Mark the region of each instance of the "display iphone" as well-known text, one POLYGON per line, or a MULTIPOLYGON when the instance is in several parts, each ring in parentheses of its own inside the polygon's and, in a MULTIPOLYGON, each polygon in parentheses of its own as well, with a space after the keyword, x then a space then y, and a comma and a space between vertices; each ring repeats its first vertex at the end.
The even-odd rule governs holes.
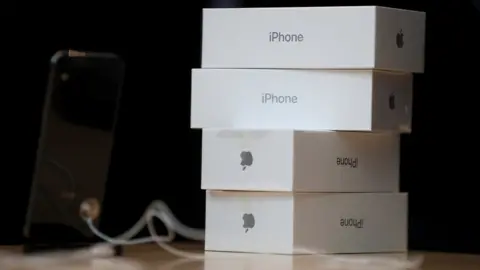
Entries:
POLYGON ((62 249, 87 245, 96 239, 84 221, 79 215, 79 206, 85 199, 94 198, 102 203, 109 171, 116 119, 124 76, 125 64, 117 55, 106 53, 68 51, 59 51, 51 59, 51 68, 42 118, 41 130, 31 191, 24 230, 26 252, 45 250, 62 249))

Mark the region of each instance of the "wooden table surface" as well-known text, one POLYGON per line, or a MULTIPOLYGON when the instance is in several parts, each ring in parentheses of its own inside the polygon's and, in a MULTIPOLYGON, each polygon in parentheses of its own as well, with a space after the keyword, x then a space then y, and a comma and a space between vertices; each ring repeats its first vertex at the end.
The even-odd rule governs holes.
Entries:
MULTIPOLYGON (((161 270, 192 270, 196 269, 215 270, 288 270, 327 269, 348 270, 352 269, 381 270, 407 269, 403 267, 398 267, 398 262, 404 262, 407 256, 403 254, 380 255, 320 256, 313 255, 307 256, 268 255, 203 252, 203 246, 199 244, 183 244, 175 246, 182 250, 204 255, 206 259, 200 260, 182 259, 174 256, 155 245, 130 246, 126 248, 124 256, 118 260, 120 264, 115 265, 108 260, 100 260, 90 264, 83 263, 60 268, 66 270, 72 269, 85 270, 90 269, 101 270, 105 269, 124 270, 150 269, 161 270), (120 266, 125 264, 127 267, 120 266)), ((427 270, 480 270, 480 255, 411 252, 408 257, 413 258, 424 258, 420 269, 427 270)), ((4 247, 0 249, 18 253, 20 248, 4 247)), ((0 266, 1 270, 11 270, 4 267, 0 266)), ((30 268, 17 268, 21 270, 30 268)))

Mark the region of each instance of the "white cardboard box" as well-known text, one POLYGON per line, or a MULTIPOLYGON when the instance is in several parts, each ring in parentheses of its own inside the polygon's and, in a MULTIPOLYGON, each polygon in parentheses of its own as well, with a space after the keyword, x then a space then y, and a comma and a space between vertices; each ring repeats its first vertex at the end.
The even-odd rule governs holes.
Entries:
POLYGON ((284 191, 323 192, 399 192, 400 135, 387 133, 341 132, 310 132, 286 130, 268 131, 251 131, 204 129, 202 143, 202 189, 215 190, 284 191))
POLYGON ((370 70, 278 70, 256 69, 193 69, 192 77, 191 128, 257 129, 261 130, 282 129, 312 130, 363 131, 388 131, 409 133, 411 128, 411 115, 413 79, 412 74, 374 71, 370 70))
POLYGON ((403 193, 294 193, 206 191, 206 223, 205 250, 212 251, 287 254, 343 253, 405 252, 407 248, 407 194, 403 193))
POLYGON ((356 6, 354 7, 320 7, 204 9, 203 18, 202 68, 276 68, 309 69, 374 69, 391 70, 423 74, 424 68, 425 21, 427 15, 422 12, 371 6, 356 6))

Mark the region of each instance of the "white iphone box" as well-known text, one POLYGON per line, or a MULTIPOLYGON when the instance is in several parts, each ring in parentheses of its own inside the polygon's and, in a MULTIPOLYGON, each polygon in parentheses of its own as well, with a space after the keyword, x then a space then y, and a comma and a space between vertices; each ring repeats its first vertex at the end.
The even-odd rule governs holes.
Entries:
POLYGON ((373 69, 390 70, 411 73, 424 73, 425 28, 426 14, 422 12, 373 6, 352 6, 350 7, 316 7, 204 9, 203 14, 202 68, 267 68, 316 69, 373 69))
POLYGON ((327 254, 360 253, 407 252, 407 217, 408 207, 407 194, 403 193, 306 193, 206 191, 206 219, 205 250, 212 251, 283 254, 311 254, 320 253, 327 254))
POLYGON ((285 130, 267 131, 257 130, 253 131, 204 129, 202 141, 202 171, 201 188, 209 190, 270 191, 331 192, 399 192, 400 135, 391 133, 343 132, 316 132, 285 130))
POLYGON ((257 129, 267 130, 276 129, 355 131, 383 131, 407 133, 411 132, 411 117, 413 78, 412 74, 406 73, 383 72, 370 70, 279 70, 257 69, 194 69, 192 73, 191 128, 257 129))

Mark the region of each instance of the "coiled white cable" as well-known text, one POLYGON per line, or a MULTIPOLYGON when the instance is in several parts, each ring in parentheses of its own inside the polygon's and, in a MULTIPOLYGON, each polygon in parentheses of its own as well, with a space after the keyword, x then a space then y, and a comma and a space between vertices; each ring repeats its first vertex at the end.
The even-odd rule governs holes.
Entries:
POLYGON ((204 231, 187 227, 177 220, 165 203, 161 201, 155 201, 148 207, 143 216, 134 226, 119 236, 113 238, 106 235, 99 231, 95 226, 93 221, 99 212, 92 203, 96 200, 86 200, 80 207, 80 213, 87 213, 87 215, 82 215, 92 232, 108 243, 98 244, 88 248, 65 252, 49 252, 41 254, 31 255, 24 256, 12 253, 6 253, 0 254, 0 269, 4 270, 15 269, 64 269, 79 264, 85 265, 87 269, 104 269, 127 270, 135 270, 142 269, 139 265, 132 261, 127 259, 110 258, 114 255, 113 245, 131 245, 154 242, 171 254, 191 260, 203 260, 204 256, 201 254, 182 251, 172 247, 168 243, 172 241, 177 233, 187 238, 195 240, 204 240, 204 231), (154 217, 160 219, 165 225, 167 229, 167 236, 159 236, 156 231, 153 222, 154 217), (151 236, 137 239, 132 239, 146 226, 151 236))
MULTIPOLYGON (((133 245, 153 242, 157 244, 162 248, 176 256, 190 259, 203 260, 204 256, 201 254, 182 251, 171 246, 168 243, 173 241, 176 233, 189 239, 201 241, 205 239, 205 234, 204 230, 190 228, 182 224, 173 214, 165 203, 161 201, 154 201, 149 206, 142 217, 137 222, 134 226, 119 236, 115 237, 111 237, 99 231, 95 226, 93 222, 93 218, 86 216, 85 219, 89 227, 94 234, 103 240, 114 245, 133 245), (167 230, 167 236, 162 236, 158 235, 155 229, 153 222, 153 218, 157 218, 164 223, 167 230), (137 239, 131 239, 142 230, 146 226, 151 236, 137 239)), ((81 205, 81 211, 89 212, 91 205, 85 203, 81 205)))

